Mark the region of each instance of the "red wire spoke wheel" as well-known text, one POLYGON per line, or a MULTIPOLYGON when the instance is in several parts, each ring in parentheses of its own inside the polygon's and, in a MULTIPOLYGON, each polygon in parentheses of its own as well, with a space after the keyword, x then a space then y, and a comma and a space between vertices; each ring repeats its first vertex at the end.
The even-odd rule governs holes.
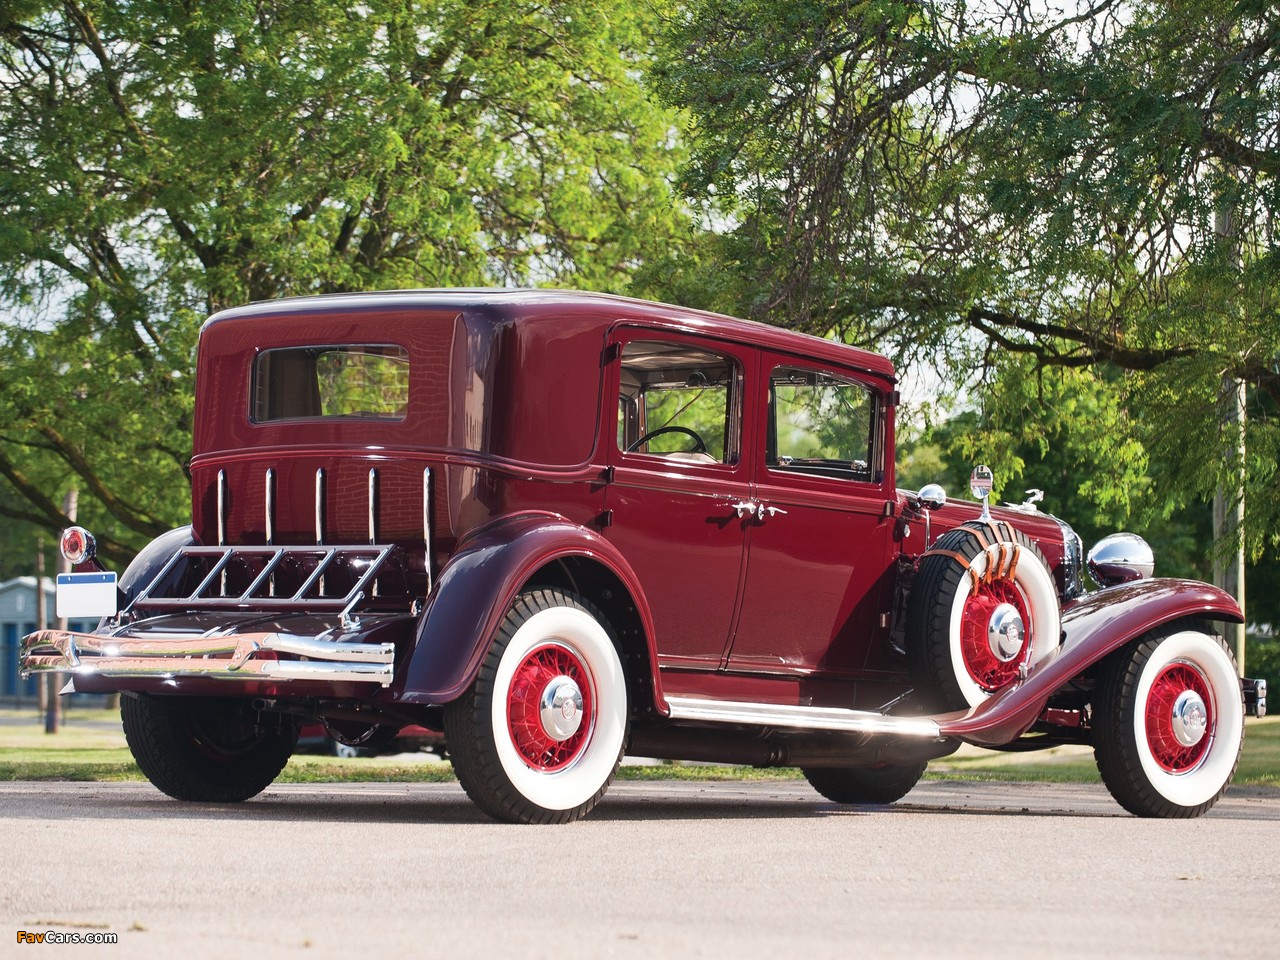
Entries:
POLYGON ((561 770, 571 765, 581 753, 591 734, 593 704, 592 681, 585 664, 572 650, 559 644, 547 644, 534 649, 515 670, 508 698, 508 722, 511 738, 520 754, 532 768, 546 772, 561 770))
POLYGON ((1095 696, 1094 725, 1095 757, 1104 782, 1121 806, 1138 816, 1186 818, 1200 815, 1218 802, 1234 774, 1243 741, 1243 696, 1233 657, 1222 639, 1194 623, 1170 624, 1140 638, 1113 655, 1098 680, 1095 696))
POLYGON ((1025 637, 1034 633, 1031 615, 1025 598, 1012 580, 1001 579, 982 585, 965 600, 960 629, 960 642, 964 666, 971 679, 986 692, 994 692, 1013 682, 1030 657, 1031 646, 1025 642, 1025 637), (1017 618, 1001 621, 1000 616, 1012 612, 1017 618), (998 628, 1002 622, 1010 625, 1004 631, 998 628), (997 625, 993 642, 993 624, 997 625))
POLYGON ((1154 680, 1148 695, 1145 717, 1146 736, 1154 759, 1164 771, 1174 774, 1185 773, 1195 768, 1205 756, 1212 742, 1213 719, 1212 710, 1212 696, 1203 675, 1190 663, 1176 662, 1163 668, 1154 680))

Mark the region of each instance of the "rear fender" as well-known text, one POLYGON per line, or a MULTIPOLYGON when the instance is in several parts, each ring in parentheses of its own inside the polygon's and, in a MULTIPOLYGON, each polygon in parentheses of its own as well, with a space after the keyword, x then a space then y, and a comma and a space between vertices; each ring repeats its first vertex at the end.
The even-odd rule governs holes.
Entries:
POLYGON ((998 745, 1010 742, 1027 731, 1043 711, 1050 696, 1112 652, 1157 627, 1173 621, 1190 618, 1212 621, 1243 622, 1243 616, 1234 598, 1218 588, 1195 581, 1156 578, 1108 588, 1087 595, 1062 609, 1063 642, 1057 649, 1036 663, 1024 682, 986 700, 972 709, 938 717, 941 733, 981 745, 998 745))
POLYGON ((121 576, 119 582, 122 606, 132 602, 138 594, 150 584, 174 555, 182 548, 195 543, 193 528, 188 525, 173 529, 154 539, 138 553, 121 576))
POLYGON ((457 699, 475 679, 501 622, 516 596, 538 569, 555 560, 570 557, 586 557, 608 568, 629 592, 645 633, 655 708, 662 715, 669 713, 656 670, 657 661, 651 615, 638 579, 617 549, 597 533, 555 514, 528 512, 507 517, 476 530, 463 543, 440 574, 418 627, 415 645, 398 699, 407 703, 437 705, 457 699))

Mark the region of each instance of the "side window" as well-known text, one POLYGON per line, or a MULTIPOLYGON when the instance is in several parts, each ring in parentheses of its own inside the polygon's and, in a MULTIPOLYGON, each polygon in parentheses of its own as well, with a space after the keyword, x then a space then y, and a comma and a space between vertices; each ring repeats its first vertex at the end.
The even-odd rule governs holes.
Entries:
POLYGON ((864 385, 826 373, 794 367, 778 367, 772 372, 770 386, 770 427, 767 457, 769 466, 787 471, 866 481, 876 480, 876 405, 874 393, 864 385))
POLYGON ((640 340, 627 343, 623 349, 619 404, 618 447, 623 452, 694 463, 727 463, 736 460, 736 415, 738 370, 731 358, 686 344, 640 340))

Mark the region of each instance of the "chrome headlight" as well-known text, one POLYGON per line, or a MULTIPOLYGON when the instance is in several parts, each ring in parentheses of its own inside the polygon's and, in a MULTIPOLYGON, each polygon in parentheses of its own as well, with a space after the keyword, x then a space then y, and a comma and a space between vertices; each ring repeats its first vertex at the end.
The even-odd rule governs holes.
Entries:
POLYGON ((1054 517, 1063 534, 1064 551, 1062 567, 1062 601, 1066 602, 1081 596, 1084 592, 1082 577, 1083 565, 1083 544, 1081 539, 1071 526, 1058 518, 1054 517))
POLYGON ((1153 552, 1144 539, 1135 534, 1122 532, 1105 537, 1089 551, 1087 565, 1091 576, 1099 586, 1106 587, 1151 577, 1154 571, 1155 562, 1153 552))

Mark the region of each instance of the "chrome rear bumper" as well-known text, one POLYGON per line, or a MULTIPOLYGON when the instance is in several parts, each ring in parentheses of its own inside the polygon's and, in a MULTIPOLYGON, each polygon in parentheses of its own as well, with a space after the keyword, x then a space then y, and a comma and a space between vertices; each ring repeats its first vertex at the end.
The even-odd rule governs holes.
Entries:
POLYGON ((43 671, 114 677, 202 677, 235 680, 308 680, 372 682, 387 686, 393 681, 395 646, 391 643, 363 643, 322 640, 316 637, 273 633, 251 633, 214 637, 189 634, 150 633, 141 637, 115 637, 46 629, 23 637, 20 661, 23 677, 43 671), (305 658, 283 660, 280 655, 305 658))

